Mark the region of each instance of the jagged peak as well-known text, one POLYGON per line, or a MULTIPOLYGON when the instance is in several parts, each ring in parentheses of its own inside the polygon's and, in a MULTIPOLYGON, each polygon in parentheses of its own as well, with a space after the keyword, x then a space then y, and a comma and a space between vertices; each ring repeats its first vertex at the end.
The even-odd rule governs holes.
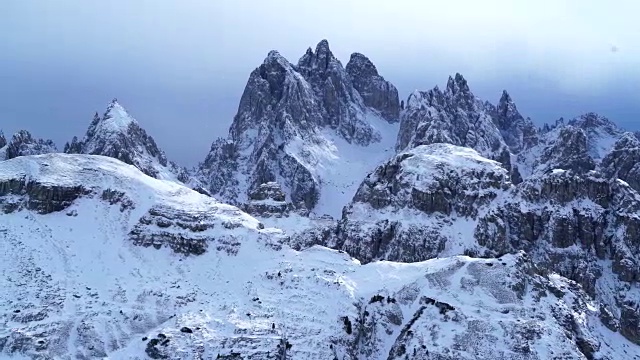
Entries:
POLYGON ((441 103, 444 99, 444 95, 437 85, 434 88, 426 91, 414 90, 409 96, 406 103, 406 109, 413 108, 418 108, 424 105, 432 105, 433 102, 441 103))
POLYGON ((463 93, 470 93, 470 89, 466 80, 460 73, 456 73, 455 76, 449 76, 447 83, 447 87, 446 91, 455 94, 462 92, 463 93))
POLYGON ((46 140, 33 137, 29 131, 23 129, 16 132, 6 144, 7 148, 5 155, 5 159, 11 159, 19 156, 44 154, 45 153, 57 152, 57 149, 53 141, 48 139, 46 140))
POLYGON ((270 50, 267 56, 264 60, 262 65, 258 69, 261 77, 265 78, 265 79, 270 77, 269 73, 270 73, 277 69, 276 72, 282 72, 280 71, 289 72, 293 72, 294 68, 292 64, 276 50, 270 50), (265 68, 269 69, 265 74, 265 68))
POLYGON ((267 56, 264 61, 264 63, 267 63, 273 61, 281 61, 283 60, 289 62, 276 50, 272 50, 268 52, 267 56))
POLYGON ((317 44, 316 49, 316 55, 320 56, 322 54, 332 54, 330 49, 328 40, 324 39, 323 39, 317 44))
POLYGON ((520 114, 512 98, 506 90, 503 90, 501 97, 496 108, 499 115, 506 118, 524 118, 520 114))
POLYGON ((501 97, 499 101, 500 104, 505 103, 513 103, 513 101, 507 90, 503 90, 502 93, 501 97))
POLYGON ((18 131, 12 136, 12 142, 18 140, 30 140, 32 139, 32 135, 31 134, 28 130, 23 129, 18 131))
POLYGON ((618 128, 611 120, 604 116, 598 114, 594 112, 588 112, 569 121, 567 124, 581 127, 587 129, 594 128, 603 127, 618 128))
POLYGON ((327 40, 323 39, 316 45, 315 53, 309 50, 312 48, 307 49, 306 53, 302 56, 298 62, 298 67, 303 68, 314 68, 318 67, 322 69, 327 69, 332 61, 339 62, 335 57, 331 51, 327 40))
MULTIPOLYGON (((136 120, 132 117, 124 107, 114 98, 108 105, 103 117, 98 121, 96 125, 99 125, 102 130, 113 132, 119 132, 126 131, 131 124, 137 124, 136 120)), ((94 122, 99 119, 96 112, 94 116, 94 122)))
POLYGON ((4 147, 5 146, 7 142, 6 143, 6 139, 2 130, 0 130, 0 148, 4 147))
POLYGON ((376 66, 372 63, 370 59, 361 53, 356 52, 351 54, 350 59, 345 68, 349 74, 356 68, 360 73, 368 76, 379 76, 376 66))

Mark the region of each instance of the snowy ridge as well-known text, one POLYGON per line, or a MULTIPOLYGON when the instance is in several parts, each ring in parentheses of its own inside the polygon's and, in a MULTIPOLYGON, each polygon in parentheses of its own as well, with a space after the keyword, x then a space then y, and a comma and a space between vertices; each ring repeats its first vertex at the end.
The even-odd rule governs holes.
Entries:
MULTIPOLYGON (((21 157, 0 163, 0 182, 22 181, 28 186, 32 183, 51 188, 81 188, 78 199, 108 192, 121 194, 120 197, 126 197, 131 206, 129 226, 136 223, 141 215, 155 207, 165 207, 185 210, 197 213, 205 213, 209 216, 218 218, 220 222, 232 222, 243 227, 257 230, 260 222, 232 206, 218 202, 212 198, 205 196, 174 182, 155 179, 142 173, 136 168, 109 157, 89 155, 61 154, 45 154, 47 155, 21 157)), ((16 194, 30 195, 27 189, 16 194)))
POLYGON ((597 354, 625 360, 628 346, 618 335, 599 325, 597 307, 572 283, 558 277, 545 278, 534 274, 521 256, 506 256, 496 261, 461 257, 410 264, 383 262, 362 266, 344 254, 316 246, 300 253, 284 248, 278 250, 247 239, 235 256, 213 251, 197 257, 183 257, 170 251, 139 248, 126 241, 118 213, 90 202, 77 204, 75 217, 57 213, 41 215, 21 211, 4 216, 10 221, 2 225, 3 239, 13 250, 0 252, 2 274, 8 279, 0 296, 1 353, 16 351, 30 357, 42 355, 65 359, 78 358, 145 359, 152 355, 174 359, 213 358, 238 354, 241 358, 274 359, 283 351, 277 345, 286 344, 288 359, 403 359, 405 354, 422 358, 428 353, 457 359, 496 358, 515 353, 521 359, 545 358, 552 353, 578 359, 584 357, 581 342, 587 341, 597 354), (576 328, 561 319, 576 315, 576 328))
POLYGON ((186 183, 192 183, 186 170, 167 160, 165 153, 156 145, 155 141, 124 108, 115 98, 109 104, 102 118, 96 113, 84 137, 80 142, 75 136, 71 142, 66 144, 64 149, 64 153, 77 154, 102 155, 115 158, 124 162, 135 166, 147 175, 160 179, 186 183))
POLYGON ((57 149, 53 141, 33 138, 30 132, 22 130, 13 135, 8 143, 0 131, 0 161, 14 158, 20 156, 43 154, 57 152, 57 149))

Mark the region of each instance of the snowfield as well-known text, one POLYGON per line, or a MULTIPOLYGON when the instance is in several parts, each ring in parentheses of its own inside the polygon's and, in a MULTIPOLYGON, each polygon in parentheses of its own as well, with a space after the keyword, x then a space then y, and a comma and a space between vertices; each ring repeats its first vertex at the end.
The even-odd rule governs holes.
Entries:
POLYGON ((51 154, 0 161, 0 281, 0 358, 59 359, 144 359, 148 358, 187 359, 553 359, 638 359, 637 347, 604 327, 598 318, 598 308, 576 284, 553 274, 546 276, 536 270, 525 254, 506 255, 499 259, 445 258, 410 264, 379 262, 362 265, 344 253, 317 246, 298 252, 289 248, 280 230, 266 228, 255 218, 173 182, 154 179, 121 162, 100 156, 51 154), (48 211, 44 201, 60 202, 63 189, 82 187, 81 194, 60 211, 48 211), (191 237, 209 244, 199 256, 177 246, 191 237), (137 247, 136 239, 146 236, 160 240, 137 247), (177 239, 168 235, 179 226, 185 226, 177 239), (103 194, 120 193, 117 202, 103 194))

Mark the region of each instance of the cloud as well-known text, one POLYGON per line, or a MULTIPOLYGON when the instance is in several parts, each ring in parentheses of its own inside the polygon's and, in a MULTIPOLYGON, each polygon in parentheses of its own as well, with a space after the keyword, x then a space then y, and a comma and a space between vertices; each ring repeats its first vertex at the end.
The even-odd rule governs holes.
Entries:
POLYGON ((611 111, 628 123, 640 112, 639 46, 640 31, 635 18, 640 11, 640 1, 618 0, 612 3, 590 0, 545 0, 535 1, 492 0, 406 1, 326 0, 322 2, 283 0, 242 0, 230 1, 186 0, 178 2, 142 0, 114 0, 97 2, 24 0, 7 2, 0 13, 0 125, 7 133, 22 127, 39 128, 38 134, 53 133, 54 140, 61 142, 84 131, 94 110, 100 111, 114 95, 125 104, 174 159, 191 164, 202 159, 212 139, 225 135, 250 72, 260 63, 270 49, 277 49, 293 63, 320 39, 327 38, 337 56, 345 62, 353 50, 367 54, 385 77, 395 83, 404 98, 413 89, 425 89, 444 84, 448 75, 461 71, 479 96, 495 101, 503 88, 509 89, 521 108, 539 122, 581 110, 611 111), (180 142, 188 138, 189 148, 180 142))

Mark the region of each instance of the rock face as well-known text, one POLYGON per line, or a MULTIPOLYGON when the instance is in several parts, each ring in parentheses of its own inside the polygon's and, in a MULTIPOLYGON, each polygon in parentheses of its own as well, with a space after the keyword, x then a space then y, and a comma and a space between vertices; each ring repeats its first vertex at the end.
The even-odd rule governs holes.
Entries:
POLYGON ((320 106, 310 85, 294 68, 290 63, 276 52, 272 51, 261 66, 252 72, 240 102, 239 110, 231 127, 229 139, 215 141, 210 152, 200 167, 200 172, 213 194, 234 203, 244 203, 249 192, 253 192, 264 183, 275 182, 281 178, 282 185, 290 191, 290 201, 298 206, 310 208, 317 202, 319 186, 310 169, 296 159, 296 154, 287 151, 285 146, 288 141, 298 138, 309 141, 321 141, 317 135, 318 124, 322 124, 323 118, 320 106), (240 179, 243 174, 247 179, 240 179))
POLYGON ((391 122, 399 121, 400 105, 397 88, 380 76, 375 66, 365 55, 358 53, 353 53, 345 69, 354 87, 360 94, 366 106, 379 111, 384 118, 391 122))
POLYGON ((337 231, 336 246, 362 261, 370 261, 381 258, 391 260, 418 261, 443 255, 447 244, 456 242, 459 236, 453 228, 460 225, 464 226, 478 217, 478 211, 511 187, 507 171, 496 162, 483 158, 473 149, 445 144, 420 145, 400 154, 380 166, 363 181, 352 202, 345 209, 337 231))
MULTIPOLYGON (((516 185, 511 185, 507 172, 498 163, 481 157, 470 149, 441 144, 417 147, 398 155, 378 168, 365 179, 353 200, 345 209, 335 235, 325 240, 326 244, 346 251, 364 262, 380 259, 412 262, 462 253, 475 256, 494 257, 523 250, 527 252, 541 268, 560 274, 579 283, 586 292, 611 309, 610 327, 617 328, 618 323, 633 328, 619 331, 632 342, 638 342, 634 328, 623 321, 620 314, 629 302, 636 303, 640 296, 638 281, 640 277, 640 248, 638 241, 640 195, 622 180, 606 177, 594 170, 595 162, 589 157, 584 129, 569 125, 558 129, 558 139, 546 154, 536 172, 516 185)), ((625 135, 620 147, 630 149, 636 140, 625 135)), ((602 164, 621 164, 605 157, 602 164)))
POLYGON ((29 131, 21 130, 12 136, 9 142, 7 144, 3 135, 0 134, 0 144, 5 143, 3 146, 0 146, 0 160, 5 160, 12 159, 19 156, 36 155, 57 152, 57 149, 53 141, 33 138, 29 131))
POLYGON ((379 143, 384 136, 377 128, 378 124, 393 122, 394 106, 393 93, 398 91, 380 77, 374 67, 365 71, 362 64, 352 64, 354 78, 367 93, 365 101, 352 81, 352 77, 330 51, 327 40, 322 40, 314 50, 309 49, 296 65, 291 64, 276 51, 271 51, 261 66, 251 73, 229 132, 229 137, 214 142, 208 155, 199 167, 198 174, 212 194, 231 203, 241 205, 253 200, 249 197, 267 183, 276 183, 286 195, 287 206, 307 212, 313 209, 318 203, 322 189, 322 176, 319 172, 328 162, 341 158, 335 142, 346 142, 346 147, 362 147, 379 143), (386 91, 386 100, 381 100, 380 91, 386 91), (381 114, 387 121, 380 119, 381 114))
POLYGON ((114 99, 108 106, 102 118, 96 113, 83 139, 79 141, 75 136, 70 143, 65 144, 64 152, 70 154, 77 154, 100 155, 115 158, 127 164, 134 166, 144 173, 152 177, 165 180, 173 180, 185 183, 189 182, 189 176, 186 170, 167 160, 165 153, 156 145, 155 141, 122 106, 114 99))
POLYGON ((567 126, 559 129, 558 136, 549 146, 545 148, 540 157, 536 160, 534 172, 543 172, 552 170, 557 168, 559 169, 572 170, 578 172, 587 172, 595 169, 595 162, 589 153, 586 133, 580 128, 572 126, 567 126))
POLYGON ((512 153, 516 154, 527 148, 537 145, 538 141, 538 131, 529 117, 526 120, 519 112, 510 95, 504 90, 495 110, 491 104, 487 104, 488 108, 492 110, 492 117, 495 124, 500 131, 505 142, 509 147, 512 153))
POLYGON ((595 113, 587 113, 568 121, 567 125, 577 127, 583 130, 586 134, 589 151, 590 156, 597 160, 602 159, 611 150, 613 145, 625 132, 619 128, 609 119, 595 113))
MULTIPOLYGON (((584 172, 595 169, 613 149, 615 144, 623 137, 624 132, 606 118, 593 113, 588 113, 566 122, 561 118, 553 125, 546 125, 541 129, 537 144, 524 149, 520 153, 516 154, 515 161, 524 179, 539 172, 543 172, 558 168, 584 172)), ((609 176, 611 172, 605 174, 609 176)))
POLYGON ((629 184, 635 191, 640 191, 640 140, 632 133, 629 132, 624 134, 614 145, 610 153, 604 157, 600 165, 601 171, 609 177, 621 179, 629 184))
POLYGON ((332 53, 326 40, 322 40, 316 47, 315 53, 309 48, 299 60, 296 69, 306 80, 314 91, 318 103, 322 105, 322 118, 320 126, 328 126, 336 130, 339 135, 349 142, 362 145, 366 145, 380 141, 381 136, 369 122, 366 118, 366 109, 363 99, 350 80, 349 76, 339 60, 332 53))
MULTIPOLYGON (((10 251, 0 251, 0 270, 7 275, 0 296, 0 356, 38 359, 55 358, 96 359, 262 359, 322 360, 393 359, 545 359, 551 355, 567 359, 603 358, 629 360, 636 356, 631 344, 598 323, 606 312, 574 282, 537 268, 534 261, 521 252, 496 259, 448 258, 412 264, 382 262, 360 265, 345 254, 316 246, 300 253, 268 243, 271 235, 253 226, 257 222, 244 214, 207 207, 214 201, 172 182, 154 180, 115 160, 96 156, 55 154, 59 158, 85 159, 75 171, 85 172, 87 186, 108 185, 111 192, 102 198, 80 198, 71 206, 77 215, 67 216, 60 214, 35 215, 28 211, 5 214, 0 226, 3 242, 10 251), (240 221, 241 225, 231 230, 218 224, 203 230, 212 246, 222 234, 240 236, 230 248, 238 251, 215 251, 211 246, 199 256, 187 256, 162 249, 158 250, 126 245, 132 225, 137 230, 141 225, 132 220, 141 215, 150 230, 157 227, 165 230, 153 237, 186 232, 181 228, 184 214, 204 210, 204 225, 224 219, 240 221), (150 198, 144 189, 152 191, 163 206, 171 206, 171 213, 140 200, 150 198), (123 192, 135 207, 122 210, 117 202, 123 192), (95 179, 116 180, 120 171, 138 174, 138 179, 127 176, 114 182, 95 179), (202 201, 201 207, 188 199, 192 196, 202 201), (176 197, 163 198, 172 192, 176 197), (101 269, 88 273, 87 268, 101 269)), ((45 161, 14 159, 0 164, 0 174, 31 171, 45 161)), ((47 172, 31 174, 44 182, 45 176, 57 186, 73 178, 55 177, 47 172)), ((637 319, 630 316, 621 324, 630 332, 637 319)), ((55 167, 54 156, 48 156, 48 163, 55 167)))
POLYGON ((459 73, 449 78, 446 89, 442 91, 437 87, 428 91, 416 91, 409 96, 405 109, 402 114, 396 149, 402 151, 416 146, 437 143, 443 143, 472 148, 484 156, 502 163, 507 170, 511 171, 511 162, 509 148, 495 124, 492 115, 495 111, 473 95, 465 79, 459 73))
MULTIPOLYGON (((626 184, 616 180, 609 180, 593 175, 584 175, 570 171, 557 171, 546 175, 525 180, 504 203, 495 207, 479 220, 475 233, 479 245, 490 249, 488 256, 510 252, 519 249, 528 251, 540 266, 577 281, 593 297, 615 309, 615 313, 621 313, 626 303, 636 301, 640 293, 637 282, 640 274, 640 254, 637 239, 638 220, 637 213, 640 203, 640 196, 626 184)), ((620 332, 636 344, 640 338, 628 335, 634 332, 620 332)), ((618 321, 623 323, 622 317, 617 317, 618 321)))
POLYGON ((7 145, 6 139, 3 132, 0 129, 0 149, 7 145))
POLYGON ((243 210, 248 213, 257 215, 263 217, 281 217, 289 215, 293 208, 291 204, 286 202, 286 196, 280 187, 277 182, 269 182, 260 185, 260 186, 249 194, 249 202, 243 206, 243 210))

